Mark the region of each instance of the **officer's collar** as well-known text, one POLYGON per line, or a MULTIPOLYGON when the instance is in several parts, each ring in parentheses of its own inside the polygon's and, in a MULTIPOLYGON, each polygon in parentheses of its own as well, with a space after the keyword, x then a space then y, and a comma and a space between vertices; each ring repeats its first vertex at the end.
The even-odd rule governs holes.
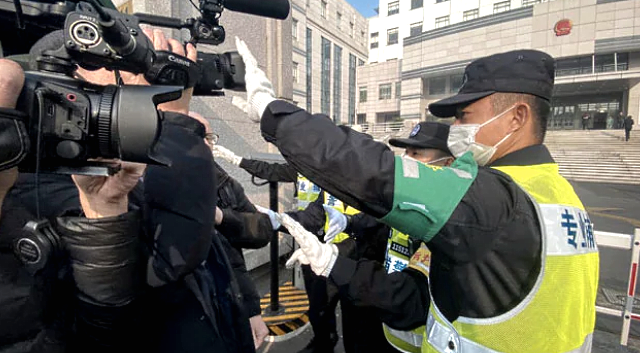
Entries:
POLYGON ((504 156, 490 164, 489 167, 514 166, 536 165, 540 164, 555 163, 555 162, 546 146, 539 144, 537 145, 533 145, 516 151, 504 156))

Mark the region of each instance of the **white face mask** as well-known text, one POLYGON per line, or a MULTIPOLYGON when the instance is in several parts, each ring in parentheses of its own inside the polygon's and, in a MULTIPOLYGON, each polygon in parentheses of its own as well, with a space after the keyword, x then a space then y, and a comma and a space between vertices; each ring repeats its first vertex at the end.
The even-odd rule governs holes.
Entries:
POLYGON ((515 105, 490 119, 482 124, 470 124, 454 125, 450 126, 450 130, 447 142, 449 149, 456 158, 460 157, 467 152, 471 151, 474 159, 479 165, 484 166, 489 162, 495 153, 499 145, 511 136, 513 132, 507 135, 494 146, 489 146, 476 142, 475 138, 480 129, 484 126, 496 120, 514 108, 515 105))
POLYGON ((428 165, 432 165, 437 162, 451 158, 452 157, 444 157, 425 163, 418 160, 406 154, 406 152, 402 152, 404 153, 401 156, 401 158, 403 158, 421 163, 428 165))

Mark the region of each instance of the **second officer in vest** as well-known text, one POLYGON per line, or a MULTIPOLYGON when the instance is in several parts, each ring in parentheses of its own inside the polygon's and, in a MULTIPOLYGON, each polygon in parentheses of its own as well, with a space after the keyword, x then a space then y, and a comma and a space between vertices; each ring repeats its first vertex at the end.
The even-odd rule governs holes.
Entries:
MULTIPOLYGON (((250 118, 260 118, 263 137, 278 147, 289 163, 326 191, 360 210, 381 218, 384 223, 426 243, 432 252, 428 278, 412 267, 390 275, 404 284, 404 290, 391 293, 387 288, 370 287, 356 305, 374 307, 381 296, 401 297, 403 302, 393 307, 377 308, 384 322, 394 329, 411 329, 426 323, 422 352, 590 352, 592 343, 599 265, 598 254, 590 220, 573 188, 558 172, 558 166, 543 143, 549 114, 555 74, 553 58, 543 52, 528 50, 513 51, 476 60, 465 68, 464 83, 457 96, 429 106, 435 116, 455 116, 456 120, 450 131, 448 145, 456 160, 449 168, 432 168, 406 158, 395 157, 389 149, 349 130, 336 127, 326 119, 319 119, 297 107, 277 99, 259 82, 268 81, 252 61, 247 48, 241 41, 238 48, 248 67, 246 81, 256 85, 248 93, 250 118), (300 136, 299 126, 303 127, 312 139, 300 136)), ((357 288, 364 282, 357 276, 361 265, 340 255, 335 244, 324 244, 283 214, 282 221, 302 247, 291 259, 310 264, 315 273, 328 277, 341 287, 357 288)))

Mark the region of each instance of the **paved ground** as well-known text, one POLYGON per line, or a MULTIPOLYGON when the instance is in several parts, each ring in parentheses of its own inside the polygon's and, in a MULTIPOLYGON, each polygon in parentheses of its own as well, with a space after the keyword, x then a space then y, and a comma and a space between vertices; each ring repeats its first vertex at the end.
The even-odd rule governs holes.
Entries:
MULTIPOLYGON (((588 209, 596 230, 632 234, 635 227, 640 228, 640 186, 585 183, 574 183, 575 189, 588 209)), ((640 323, 632 323, 631 336, 628 348, 619 346, 621 325, 621 319, 599 314, 597 319, 594 340, 593 353, 616 352, 635 352, 640 353, 640 323)), ((602 295, 602 289, 625 292, 626 288, 630 255, 629 251, 616 250, 601 248, 600 281, 600 287, 599 304, 608 304, 606 296, 602 295)), ((271 343, 266 343, 260 348, 260 353, 283 353, 296 352, 304 347, 312 337, 310 327, 299 335, 285 342, 271 343)), ((262 295, 269 290, 269 271, 261 268, 252 271, 262 295)), ((292 279, 292 275, 290 271, 283 270, 280 275, 281 283, 292 279)), ((340 353, 344 350, 341 340, 334 351, 340 353)), ((635 310, 640 313, 640 300, 635 310)), ((337 310, 338 322, 341 311, 337 310)), ((640 282, 637 289, 640 290, 640 282)), ((338 327, 340 333, 342 328, 338 327)))

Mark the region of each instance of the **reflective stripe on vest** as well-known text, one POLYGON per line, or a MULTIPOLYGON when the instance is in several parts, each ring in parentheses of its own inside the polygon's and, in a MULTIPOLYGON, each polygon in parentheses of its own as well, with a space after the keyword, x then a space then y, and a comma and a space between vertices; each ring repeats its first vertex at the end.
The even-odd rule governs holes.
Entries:
MULTIPOLYGON (((427 321, 426 333, 428 333, 428 337, 426 340, 439 352, 444 352, 483 353, 496 353, 497 351, 482 346, 466 338, 457 336, 452 329, 441 323, 435 320, 435 316, 430 314, 427 321)), ((566 352, 568 353, 587 353, 591 352, 592 341, 593 335, 589 333, 581 347, 566 352)))
MULTIPOLYGON (((360 211, 350 206, 345 206, 345 204, 340 200, 326 192, 324 194, 324 204, 329 206, 335 209, 344 214, 349 215, 353 215, 361 212, 360 211)), ((349 237, 347 233, 340 233, 330 242, 335 244, 339 243, 343 241, 349 237)), ((326 216, 326 221, 324 227, 325 235, 328 229, 329 223, 328 216, 326 216)))
POLYGON ((384 324, 383 325, 383 329, 385 337, 391 346, 398 350, 402 352, 409 353, 419 353, 423 338, 422 334, 425 330, 425 327, 423 326, 413 331, 401 331, 393 329, 384 324), (416 330, 420 330, 419 333, 415 332, 416 330))
MULTIPOLYGON (((391 229, 388 241, 386 254, 385 265, 388 274, 395 272, 399 272, 410 266, 418 269, 428 277, 428 271, 430 263, 430 253, 423 243, 418 251, 414 252, 409 236, 394 229, 391 229)), ((383 329, 385 337, 390 344, 396 349, 402 352, 413 353, 419 353, 422 342, 422 338, 425 331, 425 325, 410 331, 403 331, 392 329, 383 323, 383 329)))
POLYGON ((311 203, 317 200, 321 191, 319 187, 310 181, 305 177, 299 174, 298 173, 297 184, 297 202, 298 210, 304 210, 311 203))
POLYGON ((512 310, 496 317, 480 319, 460 317, 452 323, 448 322, 438 309, 432 298, 422 352, 487 352, 516 352, 520 353, 549 352, 590 352, 595 319, 595 302, 598 284, 599 266, 598 254, 591 222, 573 188, 558 172, 557 163, 539 165, 495 168, 509 175, 533 199, 542 231, 542 251, 541 258, 542 268, 535 284, 530 293, 512 310))

